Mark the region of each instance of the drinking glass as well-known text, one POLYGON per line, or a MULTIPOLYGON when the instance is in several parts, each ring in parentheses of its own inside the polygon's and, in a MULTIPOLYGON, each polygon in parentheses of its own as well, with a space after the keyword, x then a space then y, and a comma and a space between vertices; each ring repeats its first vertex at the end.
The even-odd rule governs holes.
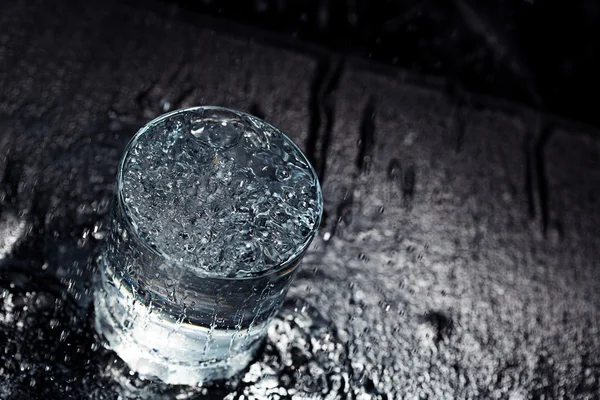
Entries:
POLYGON ((133 370, 144 376, 157 378, 169 384, 201 385, 208 382, 230 378, 248 365, 265 337, 269 322, 278 311, 304 254, 317 231, 322 216, 322 196, 316 173, 298 147, 275 127, 251 115, 220 107, 197 107, 168 113, 153 120, 136 133, 126 147, 118 168, 117 181, 107 235, 98 260, 99 278, 95 287, 95 327, 109 347, 133 370))

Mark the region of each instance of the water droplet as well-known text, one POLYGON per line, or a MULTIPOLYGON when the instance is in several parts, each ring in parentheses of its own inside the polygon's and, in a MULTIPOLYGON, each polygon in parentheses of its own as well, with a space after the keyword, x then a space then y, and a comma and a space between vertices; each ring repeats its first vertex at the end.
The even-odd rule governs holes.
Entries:
POLYGON ((218 121, 207 119, 196 119, 192 121, 191 129, 190 133, 202 143, 210 147, 220 149, 228 149, 237 145, 242 137, 243 131, 243 127, 239 122, 234 120, 228 121, 218 121))
POLYGON ((288 169, 284 167, 279 167, 281 168, 277 168, 276 173, 276 178, 280 181, 284 181, 289 179, 291 175, 288 169))

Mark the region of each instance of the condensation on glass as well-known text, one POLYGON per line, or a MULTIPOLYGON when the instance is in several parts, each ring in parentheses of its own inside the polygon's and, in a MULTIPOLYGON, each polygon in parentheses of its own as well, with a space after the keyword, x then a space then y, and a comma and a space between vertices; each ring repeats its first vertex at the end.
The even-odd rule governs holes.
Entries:
POLYGON ((106 342, 132 369, 144 376, 156 377, 168 383, 195 385, 231 377, 245 368, 252 359, 265 336, 269 321, 279 309, 302 257, 318 229, 322 212, 321 192, 315 172, 304 155, 291 140, 271 125, 250 115, 220 107, 196 107, 166 114, 150 122, 137 133, 127 146, 119 166, 116 191, 108 234, 98 261, 100 274, 95 293, 95 326, 106 342))

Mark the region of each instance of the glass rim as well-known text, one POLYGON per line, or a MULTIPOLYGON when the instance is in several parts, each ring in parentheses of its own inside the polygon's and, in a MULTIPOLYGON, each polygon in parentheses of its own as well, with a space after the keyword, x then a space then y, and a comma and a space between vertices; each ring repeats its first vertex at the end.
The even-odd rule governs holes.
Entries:
POLYGON ((223 280, 241 280, 258 278, 290 271, 295 269, 316 235, 321 224, 323 212, 323 201, 320 183, 316 171, 302 150, 282 131, 270 123, 248 113, 226 107, 216 106, 196 106, 170 111, 155 118, 148 122, 139 129, 127 143, 120 158, 117 173, 116 200, 119 213, 134 234, 136 242, 147 251, 184 269, 186 264, 175 259, 171 256, 158 248, 153 247, 136 231, 131 215, 127 212, 123 196, 123 175, 125 163, 132 148, 140 137, 153 126, 175 115, 200 110, 220 110, 230 112, 239 116, 255 118, 278 132, 297 150, 302 157, 315 181, 319 211, 314 225, 306 239, 295 250, 293 254, 286 261, 255 273, 239 276, 216 276, 195 270, 193 272, 202 277, 223 280))

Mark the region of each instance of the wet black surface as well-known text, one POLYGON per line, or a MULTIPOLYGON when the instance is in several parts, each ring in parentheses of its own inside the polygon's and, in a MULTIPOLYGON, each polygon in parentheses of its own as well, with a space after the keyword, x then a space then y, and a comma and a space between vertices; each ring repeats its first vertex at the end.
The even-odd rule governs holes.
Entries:
POLYGON ((0 398, 229 398, 511 398, 600 398, 600 275, 597 256, 600 245, 600 135, 596 129, 523 107, 469 94, 447 93, 448 82, 431 80, 319 49, 286 48, 276 38, 254 34, 254 38, 215 29, 216 23, 154 4, 151 11, 109 4, 14 2, 0 5, 0 355, 0 398), (201 104, 212 104, 248 110, 273 122, 304 148, 322 176, 327 218, 256 363, 236 381, 210 389, 170 388, 132 376, 112 352, 103 349, 91 328, 90 288, 94 271, 91 261, 104 236, 103 225, 121 150, 140 125, 167 110, 201 104))

